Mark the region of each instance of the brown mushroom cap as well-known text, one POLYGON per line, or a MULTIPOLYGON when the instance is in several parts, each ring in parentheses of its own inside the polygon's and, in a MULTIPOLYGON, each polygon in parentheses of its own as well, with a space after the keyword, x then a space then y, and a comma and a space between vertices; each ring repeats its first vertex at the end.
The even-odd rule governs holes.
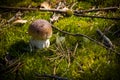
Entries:
POLYGON ((32 23, 29 27, 28 32, 29 35, 32 36, 33 39, 40 40, 44 40, 49 39, 52 35, 52 29, 51 25, 48 21, 40 19, 38 20, 37 20, 33 22, 32 23))

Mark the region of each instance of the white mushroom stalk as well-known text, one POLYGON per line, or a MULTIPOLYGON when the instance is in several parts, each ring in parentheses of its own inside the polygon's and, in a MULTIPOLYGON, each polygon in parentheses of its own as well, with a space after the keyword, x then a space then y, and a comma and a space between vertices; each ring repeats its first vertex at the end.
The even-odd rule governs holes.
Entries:
POLYGON ((30 42, 31 46, 39 49, 46 48, 48 48, 50 45, 50 40, 49 40, 52 35, 52 29, 51 25, 48 21, 40 19, 35 21, 29 26, 28 33, 31 37, 30 42))

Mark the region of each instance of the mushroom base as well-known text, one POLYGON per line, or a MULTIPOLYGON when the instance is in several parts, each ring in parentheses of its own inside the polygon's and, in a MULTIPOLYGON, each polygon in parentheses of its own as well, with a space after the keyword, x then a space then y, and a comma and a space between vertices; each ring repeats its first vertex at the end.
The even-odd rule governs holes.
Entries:
POLYGON ((30 42, 31 46, 39 49, 46 48, 48 48, 50 44, 50 43, 49 39, 45 40, 37 40, 31 39, 30 42))

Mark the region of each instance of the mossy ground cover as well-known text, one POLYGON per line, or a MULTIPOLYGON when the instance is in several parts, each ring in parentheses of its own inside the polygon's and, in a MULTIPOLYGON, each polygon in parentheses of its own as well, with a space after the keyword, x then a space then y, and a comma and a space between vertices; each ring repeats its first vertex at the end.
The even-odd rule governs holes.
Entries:
MULTIPOLYGON (((26 11, 22 17, 23 19, 28 20, 28 22, 24 24, 19 24, 15 25, 11 23, 7 25, 2 26, 1 30, 0 31, 0 58, 3 59, 5 54, 8 53, 13 57, 16 58, 20 58, 20 59, 23 64, 23 66, 19 69, 18 73, 17 80, 35 80, 40 79, 34 74, 38 73, 41 74, 45 74, 56 75, 62 77, 68 78, 68 80, 70 79, 79 80, 77 79, 86 80, 119 80, 120 78, 120 70, 119 55, 116 55, 115 53, 108 50, 93 42, 86 38, 82 37, 77 37, 65 34, 53 29, 53 35, 51 39, 51 44, 49 48, 35 51, 36 52, 30 52, 29 41, 30 37, 27 32, 29 26, 31 22, 37 19, 44 19, 49 21, 50 17, 51 17, 52 13, 49 12, 31 11, 30 12, 26 11), (63 41, 61 43, 57 43, 57 39, 63 37, 63 41)), ((79 33, 87 35, 92 38, 96 40, 101 41, 100 38, 96 32, 96 29, 101 29, 108 36, 115 46, 115 50, 119 51, 120 53, 119 47, 120 49, 120 38, 119 34, 114 32, 120 29, 119 26, 120 26, 119 21, 103 19, 77 17, 73 15, 69 17, 64 17, 59 20, 52 25, 54 25, 60 29, 66 31, 73 33, 79 33), (109 29, 108 33, 106 30, 108 30, 109 29)), ((13 72, 14 73, 10 73, 2 74, 0 78, 4 80, 13 80, 16 78, 16 74, 13 72)), ((92 3, 88 2, 80 1, 75 7, 81 8, 81 7, 86 9, 92 6, 92 3), (86 6, 84 6, 88 3, 90 5, 86 6)), ((1 22, 3 18, 4 19, 7 20, 15 14, 11 12, 9 12, 5 13, 1 12, 1 15, 5 15, 1 17, 1 22)), ((112 13, 116 15, 114 16, 119 16, 119 13, 115 12, 106 12, 105 16, 113 16, 112 13)), ((70 2, 75 2, 74 0, 70 0, 70 2)), ((22 2, 18 4, 22 6, 22 2)), ((28 6, 29 3, 24 4, 28 6)), ((36 4, 34 0, 34 4, 38 5, 36 4)), ((54 0, 52 1, 55 2, 54 0)))

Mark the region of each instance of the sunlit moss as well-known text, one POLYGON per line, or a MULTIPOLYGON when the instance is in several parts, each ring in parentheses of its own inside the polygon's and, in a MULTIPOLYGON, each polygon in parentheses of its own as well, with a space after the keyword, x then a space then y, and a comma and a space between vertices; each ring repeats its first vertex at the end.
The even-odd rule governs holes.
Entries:
MULTIPOLYGON (((23 65, 19 70, 26 80, 37 80, 35 73, 46 74, 51 74, 57 75, 62 77, 66 77, 69 79, 73 79, 78 80, 76 79, 87 80, 105 80, 114 79, 112 80, 120 79, 119 74, 120 74, 119 61, 119 56, 116 57, 115 53, 113 53, 91 41, 89 39, 82 37, 77 37, 65 34, 53 29, 53 35, 51 39, 51 44, 50 48, 36 51, 37 52, 30 52, 29 41, 30 37, 27 32, 29 26, 32 22, 33 21, 37 19, 44 19, 49 21, 50 17, 51 17, 52 13, 48 12, 32 11, 28 12, 26 11, 22 17, 23 19, 28 20, 28 22, 24 24, 19 25, 15 25, 11 23, 3 28, 2 29, 0 33, 0 57, 3 58, 6 53, 8 53, 16 58, 20 58, 23 63, 23 65), (65 41, 63 42, 61 46, 56 44, 56 36, 63 37, 65 37, 65 41), (79 45, 76 47, 77 43, 79 45)), ((71 16, 62 18, 53 24, 54 25, 60 29, 72 33, 79 33, 87 35, 92 38, 98 41, 99 41, 103 42, 97 37, 99 37, 96 32, 97 27, 103 31, 103 33, 106 28, 111 32, 113 32, 117 29, 119 29, 119 25, 117 21, 108 20, 104 19, 100 19, 94 18, 95 19, 89 18, 77 17, 73 15, 71 16), (110 25, 111 25, 113 24, 114 28, 112 27, 111 29, 110 25)), ((87 6, 87 2, 82 1, 76 5, 85 9, 89 8, 92 4, 90 2, 87 6)), ((115 36, 113 40, 110 34, 112 34, 113 33, 109 33, 108 35, 113 42, 114 43, 118 44, 119 40, 119 38, 115 36)), ((14 14, 10 13, 8 16, 4 16, 3 18, 10 19, 14 14)), ((19 3, 19 5, 23 5, 21 4, 27 5, 27 4, 26 0, 23 4, 23 2, 19 3)), ((70 2, 74 2, 77 0, 70 0, 70 2)), ((36 3, 31 3, 36 6, 36 3)), ((110 12, 109 16, 112 16, 110 12)), ((119 51, 119 45, 118 47, 117 45, 118 49, 119 51)), ((12 79, 9 75, 10 78, 7 79, 12 79)), ((36 1, 37 3, 37 0, 33 0, 36 1)), ((12 75, 15 76, 15 74, 12 75)), ((117 15, 118 17, 118 12, 117 15)))

